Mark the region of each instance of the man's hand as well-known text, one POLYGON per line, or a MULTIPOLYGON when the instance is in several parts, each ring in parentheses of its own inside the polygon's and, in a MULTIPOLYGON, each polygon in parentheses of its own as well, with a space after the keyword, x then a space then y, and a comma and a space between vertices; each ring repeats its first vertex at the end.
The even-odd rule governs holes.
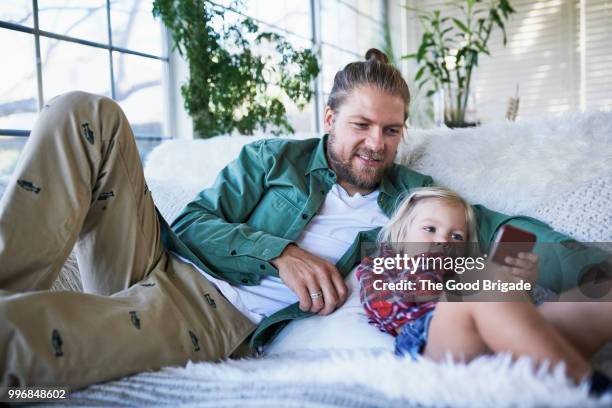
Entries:
POLYGON ((308 311, 322 315, 329 315, 346 300, 348 292, 345 282, 335 266, 329 262, 306 251, 293 244, 289 244, 279 256, 270 262, 278 269, 280 278, 289 288, 295 292, 299 299, 299 306, 302 311, 308 311), (312 299, 310 294, 322 293, 322 297, 312 299))

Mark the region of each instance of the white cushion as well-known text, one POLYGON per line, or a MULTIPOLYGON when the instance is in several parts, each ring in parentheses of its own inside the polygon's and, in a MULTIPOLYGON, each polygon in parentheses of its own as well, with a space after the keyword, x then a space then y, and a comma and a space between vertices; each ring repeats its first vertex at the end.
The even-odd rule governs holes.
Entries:
MULTIPOLYGON (((588 112, 538 118, 515 122, 501 122, 470 129, 454 129, 408 130, 405 142, 400 145, 398 161, 418 171, 432 176, 436 182, 454 190, 473 203, 483 204, 491 209, 509 214, 520 214, 537 217, 537 210, 552 200, 557 200, 576 190, 595 178, 610 177, 612 169, 612 112, 588 112)), ((608 223, 607 231, 612 231, 612 224, 608 223)))
POLYGON ((579 241, 592 242, 612 243, 612 176, 591 180, 570 193, 562 195, 536 209, 534 213, 535 217, 547 223, 553 228, 558 231, 572 236, 579 241))
MULTIPOLYGON (((219 173, 223 168, 238 156, 243 146, 265 137, 263 136, 217 136, 209 139, 187 140, 177 139, 166 141, 155 148, 147 158, 144 171, 146 179, 169 183, 182 186, 192 190, 199 190, 211 186, 219 173)), ((302 133, 286 137, 294 139, 303 139, 317 136, 309 133, 302 133)))
POLYGON ((181 185, 177 185, 155 179, 149 179, 147 183, 152 195, 155 204, 158 209, 167 222, 171 224, 172 222, 185 207, 190 202, 194 199, 200 190, 199 188, 190 187, 181 185))
POLYGON ((267 354, 278 354, 291 351, 312 350, 338 350, 347 349, 351 350, 364 349, 386 351, 394 351, 394 337, 378 330, 375 326, 368 324, 368 318, 359 299, 359 286, 354 269, 346 279, 349 295, 345 304, 328 316, 314 316, 304 319, 293 321, 276 336, 265 349, 267 354))

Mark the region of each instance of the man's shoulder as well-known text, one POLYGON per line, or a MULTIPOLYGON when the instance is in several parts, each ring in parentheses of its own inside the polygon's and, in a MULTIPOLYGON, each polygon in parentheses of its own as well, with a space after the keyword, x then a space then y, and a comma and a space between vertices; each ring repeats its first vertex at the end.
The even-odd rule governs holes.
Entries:
POLYGON ((258 145, 267 150, 271 154, 289 153, 300 154, 314 150, 318 145, 321 139, 315 137, 306 139, 290 138, 282 138, 266 138, 258 140, 252 143, 258 145))
POLYGON ((321 140, 320 138, 299 139, 281 138, 268 138, 255 141, 245 147, 250 148, 259 158, 268 171, 279 170, 283 173, 289 169, 298 172, 305 172, 314 155, 316 155, 318 146, 321 140))

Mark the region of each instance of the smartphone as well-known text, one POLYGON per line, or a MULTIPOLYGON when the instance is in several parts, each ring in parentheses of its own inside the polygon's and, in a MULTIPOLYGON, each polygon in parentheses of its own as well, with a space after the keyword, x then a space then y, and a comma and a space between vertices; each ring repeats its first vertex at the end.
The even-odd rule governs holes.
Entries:
POLYGON ((529 232, 510 225, 503 225, 497 234, 492 246, 490 258, 496 263, 504 265, 506 257, 517 257, 519 252, 531 252, 535 246, 536 236, 529 232))

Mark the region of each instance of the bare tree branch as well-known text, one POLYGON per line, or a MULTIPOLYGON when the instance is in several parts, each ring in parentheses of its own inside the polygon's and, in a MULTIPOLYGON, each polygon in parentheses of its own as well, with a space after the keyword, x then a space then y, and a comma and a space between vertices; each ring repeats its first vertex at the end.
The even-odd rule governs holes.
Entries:
POLYGON ((116 101, 120 102, 126 99, 134 93, 147 88, 161 85, 161 80, 150 80, 152 81, 147 81, 135 84, 129 88, 124 91, 117 90, 116 95, 116 101))
MULTIPOLYGON (((118 66, 116 101, 120 102, 125 100, 138 91, 148 88, 161 85, 161 80, 156 80, 146 81, 134 84, 125 90, 121 90, 120 84, 125 81, 125 66, 123 58, 123 53, 119 53, 118 66)), ((37 113, 37 102, 36 98, 26 98, 28 99, 15 100, 4 103, 0 103, 0 117, 23 113, 37 113)), ((102 6, 98 7, 62 7, 61 10, 71 9, 72 10, 81 10, 86 13, 64 30, 63 34, 67 35, 76 27, 88 19, 96 12, 100 10, 102 6)), ((129 39, 134 26, 134 22, 137 16, 141 0, 135 0, 130 9, 128 22, 125 29, 122 34, 121 43, 125 45, 129 39)), ((43 60, 43 68, 46 66, 53 51, 60 43, 59 39, 51 42, 47 48, 43 60)), ((31 71, 20 80, 16 81, 14 86, 8 91, 8 95, 24 82, 30 81, 35 76, 35 71, 31 71)), ((40 11, 49 11, 58 8, 56 7, 39 8, 40 11)), ((25 22, 31 14, 30 13, 20 21, 25 22)))
MULTIPOLYGON (((70 8, 64 7, 60 10, 72 9, 85 10, 86 14, 80 18, 68 27, 62 34, 67 36, 69 32, 80 24, 101 8, 102 7, 90 7, 70 8)), ((33 79, 36 74, 35 70, 31 71, 19 80, 15 81, 14 86, 5 92, 10 94, 18 87, 23 83, 33 79)), ((50 55, 60 42, 58 39, 54 41, 50 42, 45 54, 41 59, 42 61, 42 69, 46 66, 50 55)), ((47 11, 57 9, 57 7, 52 7, 40 8, 39 6, 39 11, 47 11)))
MULTIPOLYGON (((127 47, 128 40, 134 27, 134 21, 136 18, 139 6, 141 0, 136 0, 133 4, 128 16, 128 21, 126 25, 126 29, 123 31, 123 35, 120 44, 125 47, 127 47)), ((117 75, 115 76, 118 89, 121 85, 125 78, 125 63, 124 59, 125 55, 124 53, 119 53, 117 64, 117 75)))

